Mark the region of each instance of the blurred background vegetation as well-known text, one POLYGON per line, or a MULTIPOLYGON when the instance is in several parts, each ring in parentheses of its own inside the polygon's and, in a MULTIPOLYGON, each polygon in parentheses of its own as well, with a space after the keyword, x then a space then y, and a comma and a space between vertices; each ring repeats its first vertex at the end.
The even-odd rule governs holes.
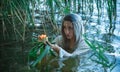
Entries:
MULTIPOLYGON (((95 36, 100 37, 103 35, 102 39, 103 38, 105 42, 109 43, 112 40, 108 38, 110 38, 115 35, 114 32, 116 28, 117 10, 117 0, 0 0, 0 71, 5 72, 29 72, 30 69, 27 67, 28 53, 32 46, 34 46, 33 40, 39 35, 44 33, 45 34, 51 39, 53 39, 56 35, 60 34, 60 27, 63 16, 70 13, 75 13, 79 14, 82 18, 84 22, 84 25, 86 29, 86 37, 95 39, 95 36), (103 34, 102 31, 101 28, 97 27, 102 24, 106 28, 102 28, 105 30, 103 34), (104 22, 106 23, 103 24, 103 21, 104 22)), ((105 46, 108 46, 108 44, 105 43, 105 46)), ((112 50, 111 50, 109 51, 114 51, 112 50)), ((120 31, 119 29, 118 32, 120 31)))

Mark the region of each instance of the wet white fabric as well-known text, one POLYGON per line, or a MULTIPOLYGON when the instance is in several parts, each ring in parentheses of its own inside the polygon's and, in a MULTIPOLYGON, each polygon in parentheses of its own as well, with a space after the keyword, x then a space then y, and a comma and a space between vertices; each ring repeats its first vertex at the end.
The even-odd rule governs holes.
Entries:
POLYGON ((72 56, 73 55, 67 52, 61 48, 60 47, 59 56, 60 58, 72 56))
POLYGON ((72 56, 83 54, 89 51, 90 49, 89 48, 84 41, 83 39, 81 42, 81 44, 79 44, 79 48, 78 46, 73 53, 69 53, 62 48, 63 47, 62 44, 62 36, 58 36, 58 38, 57 36, 53 42, 56 43, 59 47, 60 45, 59 50, 59 56, 60 58, 72 56))

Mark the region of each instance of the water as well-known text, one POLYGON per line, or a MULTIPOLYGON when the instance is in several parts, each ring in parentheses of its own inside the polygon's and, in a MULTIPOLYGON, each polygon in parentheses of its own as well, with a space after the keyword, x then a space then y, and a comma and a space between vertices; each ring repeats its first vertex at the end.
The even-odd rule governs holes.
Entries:
MULTIPOLYGON (((94 13, 92 17, 90 19, 86 25, 86 34, 90 41, 91 40, 93 43, 94 41, 95 40, 105 47, 109 47, 109 51, 104 54, 108 59, 109 61, 109 63, 114 63, 112 64, 116 66, 114 67, 115 66, 111 67, 103 67, 102 65, 95 62, 90 59, 89 56, 92 53, 90 53, 83 55, 77 56, 73 58, 69 58, 63 59, 55 58, 51 59, 48 63, 45 64, 43 69, 45 72, 47 68, 48 68, 50 72, 111 72, 109 71, 114 72, 119 72, 120 70, 120 43, 119 45, 120 41, 120 23, 119 25, 120 21, 120 1, 118 0, 117 1, 117 18, 115 23, 116 29, 115 27, 114 33, 113 35, 109 35, 108 33, 109 31, 108 26, 109 28, 109 21, 106 9, 103 10, 101 14, 103 15, 99 18, 99 23, 98 20, 98 14, 97 10, 98 11, 96 7, 94 9, 94 13), (47 66, 45 65, 47 64, 47 66)), ((55 17, 57 18, 61 20, 61 17, 55 17)), ((89 18, 90 16, 88 15, 84 15, 89 18)), ((95 59, 93 58, 97 59, 97 58, 93 56, 92 58, 95 59)), ((81 14, 80 14, 81 16, 83 15, 81 14)), ((59 22, 58 23, 59 25, 59 22)))
MULTIPOLYGON (((0 68, 0 72, 39 72, 40 68, 42 72, 47 72, 45 71, 54 72, 110 72, 110 68, 108 67, 104 67, 100 64, 98 64, 90 59, 89 56, 93 53, 89 53, 84 55, 77 56, 72 58, 66 58, 60 59, 56 57, 48 57, 48 59, 44 61, 43 62, 41 66, 41 64, 36 67, 35 69, 31 69, 28 64, 27 61, 27 57, 29 50, 30 46, 27 46, 30 44, 28 44, 23 47, 23 44, 21 43, 15 43, 14 46, 9 45, 7 46, 0 46, 0 64, 1 62, 0 68), (23 50, 21 49, 24 48, 23 50)), ((95 12, 91 18, 88 22, 86 28, 88 30, 86 30, 88 37, 91 41, 94 40, 98 41, 100 43, 105 46, 109 46, 110 47, 110 51, 105 53, 105 54, 109 61, 110 62, 115 64, 115 66, 112 71, 113 72, 120 72, 120 37, 120 0, 117 0, 117 17, 115 26, 116 26, 115 30, 114 31, 114 35, 110 36, 106 33, 108 33, 108 28, 106 31, 106 27, 110 26, 109 25, 106 11, 104 11, 102 17, 100 17, 100 22, 101 22, 98 26, 97 17, 97 11, 95 7, 95 12), (105 42, 110 41, 107 43, 105 42)), ((39 15, 42 15, 40 14, 34 14, 36 15, 35 19, 36 27, 40 26, 41 22, 45 19, 42 19, 42 21, 40 21, 39 15)), ((60 21, 62 17, 56 17, 56 19, 58 18, 59 20, 60 21)), ((94 59, 95 57, 93 56, 92 58, 94 59)), ((60 22, 59 23, 58 21, 59 25, 60 25, 60 22)), ((46 13, 45 15, 47 15, 46 13)), ((38 31, 37 33, 39 33, 38 31)), ((44 7, 43 8, 44 10, 44 7)), ((44 15, 44 12, 43 13, 44 15)), ((88 16, 89 18, 89 15, 88 16)))
MULTIPOLYGON (((61 59, 56 57, 55 59, 55 57, 50 59, 51 58, 46 58, 46 60, 42 61, 42 64, 37 66, 37 68, 41 70, 41 71, 45 71, 49 70, 49 72, 107 72, 105 71, 110 72, 110 69, 108 68, 104 68, 101 64, 97 64, 97 63, 91 60, 92 59, 88 57, 91 56, 92 52, 88 52, 90 53, 83 54, 73 57, 65 58, 61 58, 61 59)), ((107 54, 106 55, 108 59, 109 57, 109 62, 112 63, 116 62, 115 61, 115 57, 111 55, 107 54)), ((96 59, 94 56, 91 58, 96 59)))
MULTIPOLYGON (((120 9, 120 1, 118 0, 117 1, 117 18, 116 20, 114 34, 112 35, 106 34, 108 33, 109 21, 106 11, 105 10, 103 14, 100 18, 100 22, 102 23, 98 24, 97 23, 97 17, 98 19, 97 15, 93 15, 87 25, 88 25, 88 27, 86 26, 87 28, 86 29, 87 34, 89 39, 90 37, 90 40, 95 40, 99 42, 100 43, 105 46, 109 46, 110 49, 109 52, 105 52, 105 56, 108 58, 109 62, 114 64, 116 66, 114 67, 113 68, 113 69, 109 67, 107 68, 101 66, 103 65, 99 64, 95 63, 96 62, 89 60, 91 59, 87 59, 89 55, 90 54, 82 55, 84 56, 79 56, 74 58, 70 58, 60 61, 60 64, 58 59, 58 65, 57 69, 56 67, 53 68, 53 72, 80 72, 111 72, 109 71, 114 72, 119 72, 120 70, 120 11, 119 13, 120 9)), ((97 14, 96 12, 95 14, 97 14)))

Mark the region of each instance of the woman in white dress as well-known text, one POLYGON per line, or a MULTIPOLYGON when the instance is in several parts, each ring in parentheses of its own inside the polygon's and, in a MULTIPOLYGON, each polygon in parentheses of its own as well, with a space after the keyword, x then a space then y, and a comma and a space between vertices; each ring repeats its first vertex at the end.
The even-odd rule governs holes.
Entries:
POLYGON ((67 57, 71 56, 80 55, 81 53, 85 53, 89 51, 90 50, 86 43, 85 42, 83 37, 84 31, 83 23, 80 16, 76 14, 69 14, 67 15, 63 18, 63 20, 61 29, 61 33, 62 35, 55 38, 56 39, 52 42, 55 42, 55 44, 53 44, 52 43, 51 48, 58 53, 61 58, 63 57, 67 57))
MULTIPOLYGON (((63 71, 62 69, 62 71, 66 72, 66 71, 70 72, 82 72, 80 71, 89 72, 103 72, 103 69, 101 65, 100 66, 97 64, 93 62, 89 59, 88 59, 91 55, 92 51, 86 43, 83 36, 84 32, 84 29, 82 20, 80 16, 76 14, 69 14, 67 15, 63 18, 61 30, 61 34, 63 34, 59 36, 54 39, 56 40, 52 41, 56 44, 49 44, 54 51, 56 51, 61 59, 65 59, 66 57, 66 60, 64 60, 64 63, 67 63, 64 65, 67 65, 64 67, 62 66, 63 71), (69 66, 69 69, 66 67, 67 66, 69 66), (67 70, 65 71, 63 70, 67 70), (66 61, 67 59, 67 62, 66 61)), ((62 64, 62 63, 61 61, 60 64, 60 68, 62 64)))

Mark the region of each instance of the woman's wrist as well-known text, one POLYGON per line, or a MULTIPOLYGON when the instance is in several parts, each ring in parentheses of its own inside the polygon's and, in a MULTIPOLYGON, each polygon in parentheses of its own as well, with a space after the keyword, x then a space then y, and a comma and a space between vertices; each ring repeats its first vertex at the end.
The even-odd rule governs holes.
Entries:
POLYGON ((52 49, 58 53, 59 53, 60 47, 58 45, 54 44, 52 44, 51 47, 52 49))

